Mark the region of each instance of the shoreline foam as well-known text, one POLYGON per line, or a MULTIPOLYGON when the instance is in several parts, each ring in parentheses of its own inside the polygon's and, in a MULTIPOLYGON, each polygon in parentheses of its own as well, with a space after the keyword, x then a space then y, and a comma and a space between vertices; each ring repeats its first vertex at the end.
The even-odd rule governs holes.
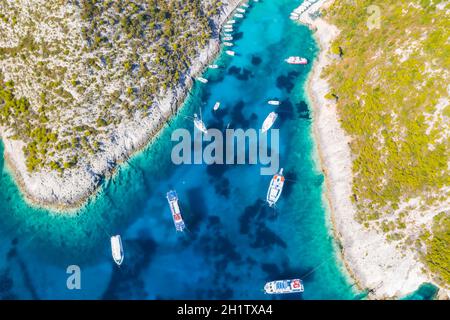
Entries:
POLYGON ((424 271, 424 267, 416 253, 410 250, 402 251, 396 248, 394 243, 390 243, 386 240, 384 235, 374 230, 366 229, 354 219, 356 210, 351 200, 352 192, 352 156, 349 144, 350 139, 341 127, 335 103, 324 97, 330 91, 327 81, 321 78, 322 71, 333 59, 328 52, 332 41, 339 33, 338 29, 321 18, 311 19, 308 14, 330 5, 332 0, 320 0, 309 8, 300 18, 300 22, 309 26, 314 32, 314 36, 320 48, 319 56, 314 63, 313 69, 307 81, 307 93, 312 105, 314 123, 313 128, 314 138, 317 144, 320 166, 325 176, 326 188, 323 193, 329 204, 330 214, 336 241, 340 244, 343 262, 347 270, 360 288, 369 290, 369 299, 397 298, 405 296, 418 289, 421 284, 427 282, 433 283, 431 279, 424 271))

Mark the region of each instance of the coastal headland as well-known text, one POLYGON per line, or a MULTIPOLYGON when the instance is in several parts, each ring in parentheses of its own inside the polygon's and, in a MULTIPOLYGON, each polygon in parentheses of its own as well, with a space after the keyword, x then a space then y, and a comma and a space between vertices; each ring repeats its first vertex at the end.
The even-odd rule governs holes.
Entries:
POLYGON ((193 84, 193 80, 216 56, 220 49, 218 33, 222 25, 237 6, 241 4, 243 0, 222 0, 223 6, 219 14, 212 19, 214 24, 212 35, 196 57, 192 59, 190 67, 180 83, 172 89, 167 90, 160 99, 156 101, 148 113, 138 111, 131 117, 120 122, 109 137, 102 142, 102 152, 95 152, 90 154, 73 168, 68 168, 61 172, 44 168, 36 171, 30 172, 26 155, 23 151, 27 145, 19 139, 15 139, 8 127, 0 125, 0 136, 4 145, 4 155, 6 166, 14 177, 24 197, 30 204, 58 211, 64 211, 76 209, 85 204, 87 199, 97 191, 104 179, 112 175, 119 164, 127 160, 132 155, 148 145, 149 141, 158 134, 160 130, 183 103, 185 98, 193 84))
MULTIPOLYGON (((324 196, 329 203, 331 218, 333 225, 333 231, 340 247, 345 266, 360 288, 369 292, 369 299, 389 299, 403 297, 416 290, 424 283, 434 283, 415 250, 402 250, 393 242, 389 242, 384 234, 376 230, 367 228, 356 220, 357 209, 352 201, 353 174, 352 169, 353 156, 350 147, 351 138, 342 128, 335 100, 325 98, 330 91, 330 86, 323 74, 324 69, 339 57, 331 52, 332 41, 339 35, 340 30, 323 18, 316 14, 321 10, 328 9, 333 0, 320 0, 301 15, 300 22, 310 26, 321 49, 307 83, 307 90, 314 115, 314 134, 318 149, 320 164, 325 175, 326 188, 324 196)), ((442 290, 441 297, 448 295, 442 290)))

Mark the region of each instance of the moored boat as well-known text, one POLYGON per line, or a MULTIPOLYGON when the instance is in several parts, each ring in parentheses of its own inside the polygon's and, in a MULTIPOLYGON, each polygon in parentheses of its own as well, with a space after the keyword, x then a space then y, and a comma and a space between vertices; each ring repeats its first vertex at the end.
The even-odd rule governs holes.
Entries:
POLYGON ((284 186, 285 179, 283 175, 283 168, 281 168, 279 172, 280 173, 275 174, 271 180, 268 190, 267 194, 267 198, 266 198, 269 205, 271 207, 276 204, 276 203, 280 197, 284 186))
POLYGON ((300 57, 296 56, 292 56, 284 60, 289 64, 302 65, 306 65, 308 62, 309 61, 305 58, 300 57))
POLYGON ((261 129, 263 133, 267 131, 272 127, 278 116, 278 114, 274 112, 271 112, 264 121, 261 129))
POLYGON ((221 103, 220 105, 220 102, 216 102, 213 108, 214 111, 217 111, 220 107, 221 103))
POLYGON ((295 293, 299 293, 304 292, 304 287, 302 281, 299 279, 294 279, 290 280, 279 280, 275 281, 267 282, 264 287, 264 290, 266 294, 280 294, 295 293))
POLYGON ((112 255, 113 259, 118 266, 120 266, 122 263, 124 259, 124 254, 121 239, 120 235, 116 235, 111 237, 111 247, 112 255))
POLYGON ((229 47, 234 46, 234 44, 230 42, 224 42, 223 45, 229 47))
POLYGON ((226 50, 228 51, 225 51, 227 55, 231 56, 235 56, 237 54, 235 52, 231 50, 226 50))
POLYGON ((208 81, 206 78, 201 77, 197 77, 197 80, 200 81, 200 82, 205 84, 209 82, 208 81))
POLYGON ((194 124, 197 129, 202 132, 206 134, 207 134, 207 129, 203 121, 199 118, 197 114, 194 114, 194 124))
POLYGON ((240 13, 236 13, 235 15, 234 13, 234 17, 239 18, 243 18, 244 16, 244 15, 240 13))
POLYGON ((269 104, 271 105, 278 106, 282 103, 281 102, 277 100, 269 100, 268 103, 269 104))
POLYGON ((177 232, 183 232, 185 228, 185 224, 181 215, 181 213, 178 202, 178 196, 176 192, 177 191, 172 190, 168 192, 166 196, 169 203, 170 208, 175 227, 177 232))
POLYGON ((209 67, 207 68, 212 69, 217 69, 220 67, 216 64, 212 64, 207 66, 209 67))

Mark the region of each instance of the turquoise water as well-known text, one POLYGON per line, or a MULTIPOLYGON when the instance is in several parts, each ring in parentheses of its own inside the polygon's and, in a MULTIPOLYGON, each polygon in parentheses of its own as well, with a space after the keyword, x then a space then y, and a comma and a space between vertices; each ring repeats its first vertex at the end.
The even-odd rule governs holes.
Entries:
POLYGON ((235 50, 240 54, 233 58, 223 55, 218 58, 219 70, 209 70, 205 76, 211 81, 206 85, 196 84, 189 98, 179 113, 147 148, 120 167, 116 175, 102 185, 100 192, 81 209, 64 215, 30 207, 25 203, 11 177, 0 159, 0 232, 3 240, 0 244, 0 298, 48 298, 197 299, 268 299, 275 297, 263 295, 262 288, 267 280, 303 277, 305 289, 304 294, 282 297, 296 299, 351 299, 358 295, 335 255, 335 246, 329 230, 329 220, 322 196, 324 177, 317 167, 314 144, 311 134, 311 120, 303 88, 311 66, 290 66, 282 62, 288 55, 301 55, 313 61, 318 50, 309 30, 290 21, 289 14, 301 1, 267 0, 253 5, 245 20, 235 28, 235 50), (209 128, 258 128, 269 112, 276 109, 265 102, 275 97, 283 101, 275 127, 280 129, 280 161, 288 180, 276 211, 266 207, 264 200, 270 177, 259 175, 260 165, 213 166, 199 165, 173 165, 170 159, 172 131, 177 128, 194 129, 188 117, 202 107, 204 120, 209 128), (177 190, 183 215, 189 231, 181 236, 175 232, 165 195, 171 187, 177 190), (125 257, 123 267, 117 268, 111 258, 109 239, 112 234, 122 234, 125 257), (80 265, 82 290, 67 290, 66 285, 68 265, 80 265), (212 107, 217 100, 222 102, 220 112, 212 113, 212 107))
POLYGON ((437 287, 430 283, 423 283, 417 290, 411 294, 403 298, 402 300, 433 300, 435 299, 439 289, 437 287))

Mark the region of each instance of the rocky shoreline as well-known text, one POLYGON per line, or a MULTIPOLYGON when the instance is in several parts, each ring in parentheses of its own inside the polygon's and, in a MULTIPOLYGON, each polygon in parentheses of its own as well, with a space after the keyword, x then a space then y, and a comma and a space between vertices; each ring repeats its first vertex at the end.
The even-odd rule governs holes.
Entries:
MULTIPOLYGON (((0 135, 4 144, 4 155, 6 167, 13 176, 26 200, 31 205, 42 207, 59 212, 65 212, 76 209, 84 205, 89 198, 96 193, 102 182, 113 175, 119 164, 127 160, 132 155, 146 147, 164 126, 167 119, 174 115, 183 102, 193 84, 192 79, 203 71, 206 65, 214 59, 220 50, 220 43, 217 33, 202 51, 191 67, 185 78, 184 84, 179 86, 174 90, 166 94, 163 100, 158 101, 157 106, 148 117, 144 117, 140 114, 136 114, 132 120, 122 123, 118 126, 116 135, 102 153, 95 155, 80 168, 66 170, 62 175, 56 172, 44 171, 29 174, 26 167, 25 157, 22 151, 23 143, 19 141, 13 140, 7 138, 8 133, 5 129, 0 127, 0 135)), ((218 30, 237 6, 241 4, 243 0, 229 0, 224 2, 226 5, 222 13, 215 20, 218 30)))
POLYGON ((339 33, 338 29, 321 18, 310 19, 309 13, 315 12, 321 8, 327 8, 333 0, 320 0, 309 8, 300 18, 300 22, 306 24, 313 30, 316 40, 320 47, 320 52, 307 83, 307 92, 312 105, 314 124, 313 130, 318 149, 320 164, 325 176, 326 188, 324 196, 328 199, 335 238, 340 244, 342 257, 349 274, 353 277, 360 289, 369 291, 369 299, 389 299, 403 297, 418 289, 421 284, 432 281, 416 253, 411 250, 399 250, 394 244, 387 241, 384 235, 375 230, 367 229, 354 219, 356 210, 351 200, 352 192, 352 156, 349 144, 350 138, 341 128, 335 103, 324 96, 330 91, 327 81, 321 77, 323 69, 332 62, 333 58, 329 52, 332 41, 339 33))

